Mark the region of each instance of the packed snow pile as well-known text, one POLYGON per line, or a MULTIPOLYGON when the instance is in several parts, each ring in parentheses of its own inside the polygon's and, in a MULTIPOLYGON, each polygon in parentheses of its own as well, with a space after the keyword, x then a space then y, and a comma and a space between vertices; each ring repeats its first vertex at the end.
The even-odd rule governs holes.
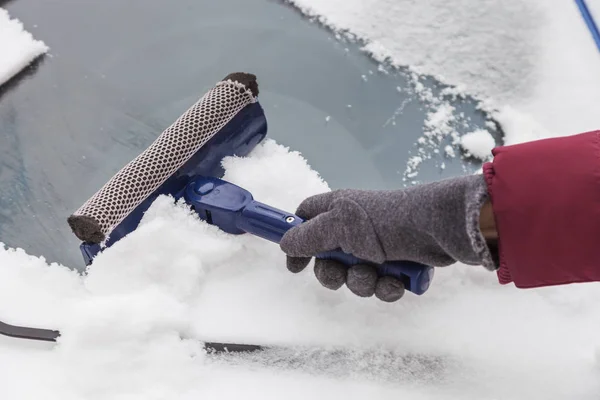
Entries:
POLYGON ((462 148, 466 151, 469 156, 475 157, 484 161, 491 159, 492 150, 496 145, 495 140, 487 130, 480 129, 461 136, 460 141, 462 148))
POLYGON ((34 39, 32 35, 24 29, 23 24, 19 21, 15 19, 11 19, 7 11, 0 7, 0 86, 6 82, 37 58, 48 51, 48 47, 41 41, 34 39))
MULTIPOLYGON (((64 333, 56 347, 4 338, 0 339, 0 385, 11 398, 84 399, 199 399, 327 399, 341 397, 352 399, 400 397, 410 399, 457 399, 594 398, 598 390, 600 298, 597 284, 529 291, 497 286, 495 276, 479 267, 456 266, 438 270, 432 289, 420 298, 409 293, 397 304, 384 304, 374 299, 359 299, 343 288, 334 293, 320 286, 309 269, 297 276, 286 271, 284 255, 277 245, 249 235, 233 237, 197 219, 184 204, 175 204, 170 197, 162 197, 148 211, 138 229, 97 258, 85 278, 60 265, 47 265, 44 260, 13 249, 0 249, 0 314, 6 322, 59 329, 64 333), (273 351, 244 357, 206 355, 200 342, 215 341, 267 344, 279 347, 273 351)), ((306 197, 329 189, 300 155, 269 140, 255 149, 249 158, 226 158, 226 179, 250 190, 258 200, 291 211, 306 197)))

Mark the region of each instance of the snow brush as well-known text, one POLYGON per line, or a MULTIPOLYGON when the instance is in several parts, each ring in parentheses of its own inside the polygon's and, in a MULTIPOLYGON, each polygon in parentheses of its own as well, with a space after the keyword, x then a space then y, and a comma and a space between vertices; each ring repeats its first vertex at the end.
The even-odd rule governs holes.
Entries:
MULTIPOLYGON (((136 229, 145 212, 159 195, 171 195, 176 201, 183 198, 203 220, 230 234, 250 233, 278 244, 286 231, 304 222, 301 217, 256 201, 247 190, 220 179, 224 172, 220 162, 227 156, 245 156, 266 137, 267 122, 262 108, 258 102, 258 86, 255 75, 244 73, 234 73, 227 76, 175 121, 144 151, 119 171, 96 193, 67 219, 74 234, 82 241, 80 248, 86 265, 92 264, 94 257, 136 229)), ((426 292, 433 276, 433 267, 407 261, 395 261, 377 265, 379 275, 395 277, 403 282, 407 290, 419 295, 426 292)), ((23 338, 53 341, 60 334, 56 331, 12 326, 0 323, 0 334, 23 338)), ((316 258, 337 260, 348 266, 359 264, 374 264, 338 250, 321 253, 316 258)), ((229 345, 229 348, 240 346, 241 351, 256 350, 261 346, 247 345, 229 345)), ((216 349, 224 344, 213 344, 216 349)))
MULTIPOLYGON (((168 194, 178 200, 183 197, 203 220, 230 234, 250 233, 277 243, 289 229, 304 222, 300 217, 255 201, 249 191, 217 178, 223 175, 221 160, 228 155, 245 156, 266 137, 267 127, 265 115, 257 100, 258 86, 254 75, 234 72, 220 82, 159 136, 154 143, 115 175, 75 213, 67 220, 75 235, 83 241, 80 247, 87 266, 91 264, 95 255, 136 229, 144 213, 159 195, 168 194)), ((380 274, 399 278, 410 292, 421 295, 428 289, 434 269, 417 263, 399 261, 377 265, 380 274)), ((340 251, 330 251, 318 255, 318 258, 337 260, 348 266, 370 263, 340 251)))

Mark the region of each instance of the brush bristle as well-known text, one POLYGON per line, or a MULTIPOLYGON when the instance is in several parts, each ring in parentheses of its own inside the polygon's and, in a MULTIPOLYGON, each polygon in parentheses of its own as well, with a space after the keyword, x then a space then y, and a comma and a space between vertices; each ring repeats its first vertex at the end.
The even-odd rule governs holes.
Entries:
POLYGON ((248 73, 240 72, 236 72, 228 75, 222 80, 224 81, 231 80, 239 83, 243 85, 250 90, 254 97, 257 97, 259 93, 257 79, 256 75, 248 73))
POLYGON ((105 239, 105 235, 103 234, 99 223, 93 218, 88 216, 78 215, 71 215, 68 219, 68 223, 72 230, 75 235, 81 240, 85 242, 92 243, 101 243, 105 239))

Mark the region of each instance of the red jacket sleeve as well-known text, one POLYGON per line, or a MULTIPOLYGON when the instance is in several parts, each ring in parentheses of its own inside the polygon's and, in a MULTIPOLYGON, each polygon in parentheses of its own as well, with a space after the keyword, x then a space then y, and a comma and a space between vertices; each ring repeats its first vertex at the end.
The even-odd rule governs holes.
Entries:
POLYGON ((582 282, 600 281, 600 130, 566 137, 547 139, 510 146, 499 147, 493 150, 494 160, 483 165, 499 236, 499 249, 500 267, 497 272, 501 284, 513 282, 517 287, 528 288, 582 282))

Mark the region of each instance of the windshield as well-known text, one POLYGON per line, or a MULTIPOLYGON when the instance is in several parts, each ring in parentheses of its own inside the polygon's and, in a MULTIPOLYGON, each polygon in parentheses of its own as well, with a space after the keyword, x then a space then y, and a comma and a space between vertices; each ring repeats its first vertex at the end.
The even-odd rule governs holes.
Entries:
POLYGON ((4 189, 0 198, 0 237, 9 246, 22 247, 29 253, 71 266, 83 267, 77 239, 71 233, 65 219, 122 167, 145 148, 188 107, 225 75, 238 70, 257 74, 261 92, 259 98, 269 123, 268 137, 300 152, 333 188, 392 188, 474 171, 480 167, 479 160, 462 158, 457 139, 462 134, 483 129, 492 132, 500 143, 501 133, 473 99, 440 94, 445 88, 432 79, 414 76, 406 70, 382 66, 360 50, 362 44, 340 36, 305 18, 293 8, 281 3, 263 0, 234 0, 211 2, 209 8, 201 2, 190 1, 168 8, 158 1, 150 1, 142 8, 122 1, 76 2, 65 1, 8 3, 6 8, 31 26, 43 15, 44 22, 34 32, 52 48, 51 53, 2 87, 0 115, 0 183, 4 189), (69 15, 70 24, 64 24, 62 15, 69 15))

